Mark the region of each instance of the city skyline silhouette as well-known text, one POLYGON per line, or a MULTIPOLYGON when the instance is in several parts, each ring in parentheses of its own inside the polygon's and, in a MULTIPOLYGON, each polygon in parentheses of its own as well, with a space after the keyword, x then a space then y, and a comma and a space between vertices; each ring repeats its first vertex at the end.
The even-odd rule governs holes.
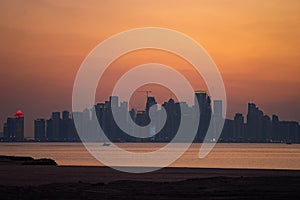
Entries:
MULTIPOLYGON (((73 120, 74 114, 86 120, 98 120, 100 126, 108 138, 113 142, 170 142, 177 132, 180 121, 180 104, 187 106, 191 112, 184 115, 193 115, 192 111, 196 103, 189 105, 185 102, 179 102, 171 98, 163 103, 158 107, 154 95, 148 95, 153 91, 149 90, 140 90, 136 92, 141 92, 146 94, 146 102, 143 109, 137 109, 130 106, 128 102, 124 101, 119 101, 119 96, 111 96, 108 101, 98 103, 92 108, 87 108, 81 112, 72 112, 65 110, 61 112, 52 112, 51 118, 40 118, 36 117, 33 124, 34 130, 34 137, 27 137, 24 134, 24 115, 21 110, 18 110, 14 117, 7 118, 7 122, 3 124, 2 141, 10 142, 23 141, 27 138, 31 138, 36 141, 49 142, 81 142, 73 120), (129 113, 130 117, 137 125, 142 126, 148 125, 150 121, 149 114, 149 110, 151 106, 155 106, 154 120, 158 120, 157 122, 162 123, 158 114, 164 109, 167 113, 167 120, 163 126, 163 129, 157 133, 153 133, 149 129, 149 135, 147 139, 136 138, 129 136, 121 130, 119 126, 116 124, 111 112, 111 107, 116 107, 118 115, 125 116, 125 112, 129 113), (19 124, 19 119, 23 120, 19 124)), ((198 127, 197 135, 194 142, 202 142, 207 132, 208 124, 216 117, 224 118, 225 122, 219 142, 235 142, 284 143, 299 143, 300 139, 299 135, 300 127, 298 122, 283 120, 276 114, 269 115, 264 113, 255 103, 249 103, 246 116, 239 112, 235 114, 234 118, 226 118, 222 113, 223 102, 219 100, 211 101, 207 91, 201 91, 195 91, 195 99, 199 103, 200 119, 198 127)), ((210 139, 212 143, 217 139, 212 136, 210 139)), ((123 122, 128 124, 128 118, 123 122)), ((153 126, 155 132, 156 128, 153 126)))

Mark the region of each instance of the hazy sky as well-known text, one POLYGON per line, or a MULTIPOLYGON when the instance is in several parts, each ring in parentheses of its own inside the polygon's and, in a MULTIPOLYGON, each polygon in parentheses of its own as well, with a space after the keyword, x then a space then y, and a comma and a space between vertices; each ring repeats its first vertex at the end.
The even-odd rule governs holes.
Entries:
MULTIPOLYGON (((232 117, 236 111, 245 113, 249 101, 255 102, 267 114, 277 113, 281 119, 300 121, 300 78, 300 0, 242 0, 181 1, 177 0, 164 1, 158 0, 91 1, 59 0, 22 1, 6 0, 0 2, 0 90, 1 94, 0 103, 0 129, 7 116, 13 115, 17 109, 22 109, 25 115, 27 135, 31 135, 34 117, 48 118, 52 111, 70 110, 73 81, 83 59, 97 44, 112 35, 125 30, 139 27, 152 26, 163 27, 177 30, 192 37, 208 51, 218 66, 224 80, 228 99, 228 117, 232 117)), ((205 88, 202 82, 187 63, 181 59, 167 53, 151 50, 144 52, 134 52, 119 59, 111 67, 102 81, 106 83, 105 87, 99 85, 98 100, 103 101, 109 93, 110 83, 127 70, 133 65, 156 61, 173 66, 187 76, 191 81, 195 89, 205 88)))

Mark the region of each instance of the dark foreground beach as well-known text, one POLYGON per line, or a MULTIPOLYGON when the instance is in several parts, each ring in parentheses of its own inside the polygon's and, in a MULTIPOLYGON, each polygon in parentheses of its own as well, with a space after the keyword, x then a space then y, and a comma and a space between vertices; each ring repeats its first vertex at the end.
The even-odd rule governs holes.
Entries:
POLYGON ((38 165, 34 162, 29 165, 23 165, 19 162, 0 162, 0 191, 1 199, 300 199, 299 186, 300 188, 300 171, 278 170, 227 169, 203 169, 181 168, 165 168, 155 172, 144 174, 132 174, 120 172, 107 167, 89 167, 38 165))

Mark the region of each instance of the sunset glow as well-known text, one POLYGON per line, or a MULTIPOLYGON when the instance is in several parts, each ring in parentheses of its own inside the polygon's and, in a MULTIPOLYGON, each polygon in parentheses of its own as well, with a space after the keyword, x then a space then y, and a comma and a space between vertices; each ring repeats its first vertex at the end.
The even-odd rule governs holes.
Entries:
MULTIPOLYGON (((33 1, 1 1, 0 12, 0 72, 1 108, 0 118, 3 122, 6 116, 12 115, 11 111, 22 107, 29 123, 26 134, 32 135, 31 125, 32 119, 36 116, 46 117, 54 110, 71 109, 72 88, 76 73, 84 59, 95 46, 112 35, 133 28, 152 26, 173 29, 183 33, 193 38, 206 49, 216 63, 223 77, 228 99, 228 117, 232 118, 235 112, 246 112, 247 102, 255 102, 268 114, 276 113, 283 119, 300 121, 300 108, 298 104, 300 100, 299 80, 300 68, 299 60, 300 54, 300 2, 296 0, 281 1, 277 0, 270 0, 262 1, 256 0, 186 1, 174 0, 160 1, 156 0, 146 1, 133 0, 119 1, 83 1, 64 0, 60 1, 33 1)), ((116 80, 124 73, 136 65, 151 62, 162 63, 175 68, 190 80, 195 90, 207 89, 201 78, 186 61, 179 57, 169 53, 155 50, 144 50, 132 52, 121 57, 114 62, 106 72, 106 76, 100 81, 96 98, 99 102, 107 99, 116 80)), ((161 92, 159 99, 170 98, 170 93, 164 96, 161 92)))

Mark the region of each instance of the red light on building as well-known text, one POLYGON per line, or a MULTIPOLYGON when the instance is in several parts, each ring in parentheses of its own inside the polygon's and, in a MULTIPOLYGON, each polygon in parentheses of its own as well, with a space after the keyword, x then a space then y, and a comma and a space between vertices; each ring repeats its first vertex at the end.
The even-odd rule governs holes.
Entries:
POLYGON ((14 116, 14 118, 18 119, 19 118, 24 118, 24 115, 22 111, 20 110, 18 110, 14 116))

